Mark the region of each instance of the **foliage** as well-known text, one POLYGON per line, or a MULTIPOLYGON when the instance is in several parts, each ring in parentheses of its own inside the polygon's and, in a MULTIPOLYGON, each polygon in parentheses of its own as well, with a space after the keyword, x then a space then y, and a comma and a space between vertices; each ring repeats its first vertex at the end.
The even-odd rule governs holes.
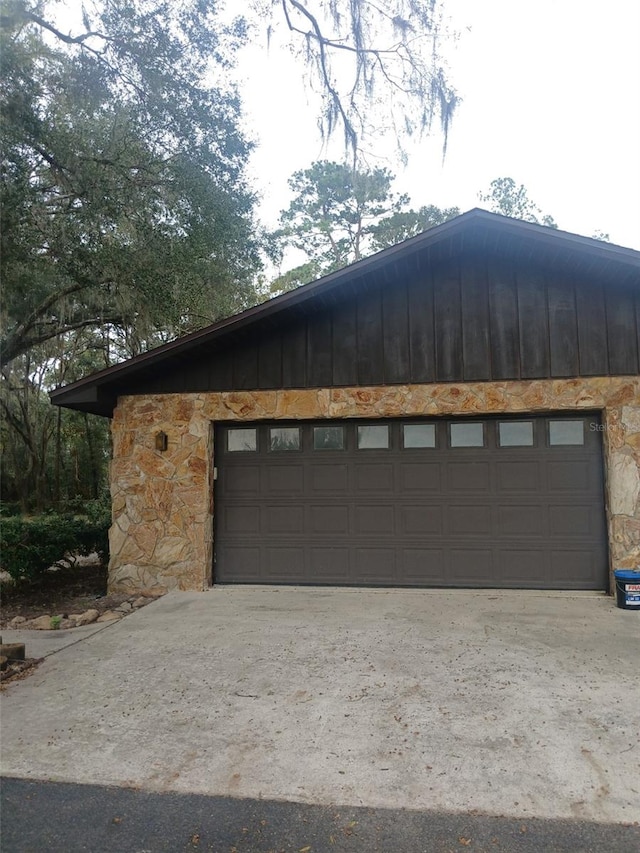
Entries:
POLYGON ((514 180, 508 176, 492 180, 488 192, 478 194, 481 201, 490 203, 490 209, 495 212, 518 219, 543 225, 557 229, 558 227, 552 216, 542 213, 541 209, 528 197, 528 193, 523 184, 517 186, 514 180))
POLYGON ((395 212, 408 203, 408 196, 396 196, 391 190, 393 175, 385 167, 366 170, 353 170, 344 164, 319 160, 308 169, 297 171, 288 182, 294 197, 288 208, 281 216, 285 236, 293 247, 304 251, 326 271, 339 268, 362 257, 370 226, 379 221, 384 214, 395 212))
POLYGON ((304 252, 308 261, 278 277, 271 287, 272 292, 283 292, 321 275, 331 272, 443 222, 459 213, 458 208, 440 209, 432 205, 415 210, 408 208, 409 198, 406 194, 397 194, 391 189, 395 177, 387 168, 353 169, 345 164, 327 161, 317 161, 310 168, 295 172, 288 183, 295 196, 287 209, 281 215, 282 229, 277 233, 282 246, 304 252))
POLYGON ((439 208, 433 205, 421 206, 418 210, 401 210, 393 213, 371 226, 369 230, 371 235, 371 245, 375 252, 401 242, 459 215, 460 211, 458 207, 446 208, 439 208))
POLYGON ((15 0, 4 5, 1 26, 2 277, 2 358, 5 363, 43 343, 77 329, 103 327, 171 330, 172 334, 194 328, 239 309, 255 298, 252 281, 259 264, 259 242, 253 220, 254 198, 244 180, 244 167, 251 147, 240 131, 240 103, 225 74, 245 33, 241 21, 222 27, 215 3, 189 0, 176 6, 165 0, 103 0, 90 11, 84 7, 78 35, 69 36, 55 27, 51 0, 15 0))
POLYGON ((245 165, 252 147, 242 133, 240 103, 229 74, 237 49, 246 38, 243 20, 222 21, 218 0, 100 0, 77 9, 71 35, 56 24, 56 0, 6 0, 0 18, 0 220, 2 290, 0 307, 2 499, 20 503, 25 512, 58 505, 70 498, 91 499, 103 488, 109 449, 108 422, 84 414, 51 409, 46 391, 241 309, 256 300, 254 282, 264 241, 253 216, 255 199, 245 180, 245 165))
POLYGON ((437 0, 390 0, 382 4, 359 0, 341 3, 336 0, 262 0, 258 5, 260 15, 268 20, 268 35, 272 36, 277 17, 284 15, 291 50, 303 59, 312 85, 322 94, 322 111, 319 124, 324 137, 328 138, 337 128, 342 130, 346 149, 351 152, 355 165, 364 140, 387 130, 401 147, 402 136, 429 130, 435 117, 439 119, 444 136, 445 150, 449 127, 458 101, 457 95, 448 82, 439 49, 439 40, 443 30, 442 2, 437 0))
POLYGON ((49 507, 60 507, 64 500, 75 497, 84 502, 98 497, 105 482, 110 446, 108 421, 99 417, 52 407, 48 399, 47 388, 75 378, 100 366, 99 358, 79 332, 69 342, 68 350, 50 342, 14 359, 10 365, 5 366, 0 384, 0 447, 2 451, 0 464, 2 500, 19 502, 24 512, 39 511, 49 507))
POLYGON ((7 571, 15 581, 34 581, 53 565, 66 565, 72 561, 71 555, 88 555, 96 551, 103 560, 108 556, 108 532, 111 517, 103 512, 93 517, 50 514, 29 518, 22 516, 3 519, 0 529, 0 543, 3 570, 7 571))

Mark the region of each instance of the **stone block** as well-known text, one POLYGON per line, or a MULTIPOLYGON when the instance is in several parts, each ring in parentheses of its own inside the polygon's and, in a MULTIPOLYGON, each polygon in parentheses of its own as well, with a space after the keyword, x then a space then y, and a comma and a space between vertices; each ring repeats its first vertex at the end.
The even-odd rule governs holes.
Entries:
POLYGON ((98 610, 94 609, 89 609, 81 614, 73 615, 70 614, 69 618, 75 620, 76 627, 93 623, 99 618, 100 614, 98 610))
POLYGON ((16 660, 23 661, 25 658, 25 644, 21 643, 13 643, 9 644, 0 644, 0 655, 5 657, 9 660, 16 660))

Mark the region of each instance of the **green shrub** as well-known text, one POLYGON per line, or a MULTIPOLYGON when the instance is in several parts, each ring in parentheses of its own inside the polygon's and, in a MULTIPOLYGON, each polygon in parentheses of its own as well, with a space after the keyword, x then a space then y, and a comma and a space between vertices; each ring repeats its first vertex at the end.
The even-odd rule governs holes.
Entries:
POLYGON ((108 557, 108 531, 110 524, 110 514, 98 511, 92 507, 90 516, 71 516, 51 513, 31 518, 19 517, 3 518, 0 524, 0 565, 15 580, 35 580, 51 566, 68 564, 70 555, 88 555, 96 551, 103 561, 108 557))
POLYGON ((0 501, 0 517, 8 517, 17 516, 21 514, 22 510, 19 503, 15 502, 0 501))

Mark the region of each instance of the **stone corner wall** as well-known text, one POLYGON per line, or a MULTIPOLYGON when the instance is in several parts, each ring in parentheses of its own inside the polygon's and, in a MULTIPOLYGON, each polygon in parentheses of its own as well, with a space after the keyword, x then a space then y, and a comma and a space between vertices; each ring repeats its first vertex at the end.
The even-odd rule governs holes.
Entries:
POLYGON ((193 396, 126 397, 117 407, 113 422, 113 460, 111 464, 111 484, 113 523, 110 532, 110 560, 109 587, 112 592, 187 590, 203 590, 211 584, 212 546, 212 491, 210 482, 211 424, 207 418, 199 416, 193 396), (168 435, 168 449, 162 452, 155 449, 155 435, 161 431, 168 435))
POLYGON ((640 379, 636 377, 597 377, 580 379, 345 388, 150 395, 119 398, 112 425, 114 455, 110 470, 114 521, 110 533, 110 590, 115 591, 203 590, 212 583, 213 543, 213 424, 218 421, 249 421, 254 420, 455 415, 598 410, 603 413, 603 442, 605 458, 606 504, 610 550, 610 569, 640 567, 640 379), (160 430, 168 435, 168 449, 162 452, 155 450, 155 436, 160 430))
MULTIPOLYGON (((611 572, 617 568, 640 568, 640 399, 636 398, 631 405, 606 408, 604 423, 604 441, 607 515, 609 529, 611 572)), ((615 586, 611 577, 610 589, 614 592, 615 586)))

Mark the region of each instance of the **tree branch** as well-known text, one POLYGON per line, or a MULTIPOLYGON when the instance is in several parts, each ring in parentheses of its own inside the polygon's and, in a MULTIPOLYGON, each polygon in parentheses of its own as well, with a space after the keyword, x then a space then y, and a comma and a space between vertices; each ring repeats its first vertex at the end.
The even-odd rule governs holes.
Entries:
POLYGON ((28 20, 49 31, 59 39, 67 44, 84 46, 83 44, 88 38, 97 37, 105 41, 110 41, 111 39, 103 33, 95 31, 90 31, 78 36, 72 36, 64 34, 54 26, 33 12, 27 12, 27 16, 28 20))
MULTIPOLYGON (((302 33, 306 36, 314 35, 319 47, 320 63, 323 80, 332 100, 342 119, 346 136, 355 155, 358 139, 357 134, 345 111, 339 94, 333 85, 328 72, 326 53, 327 42, 315 17, 297 0, 288 0, 301 14, 308 19, 313 29, 313 33, 302 33)), ((287 23, 291 31, 300 31, 292 25, 286 4, 287 0, 281 0, 287 23)))
POLYGON ((18 336, 15 332, 8 336, 7 341, 3 342, 0 354, 1 359, 0 364, 5 366, 19 356, 27 352, 32 348, 69 332, 92 326, 98 327, 107 323, 117 325, 125 323, 125 318, 121 315, 114 315, 80 319, 59 325, 53 324, 47 329, 41 326, 42 331, 28 335, 18 336))

